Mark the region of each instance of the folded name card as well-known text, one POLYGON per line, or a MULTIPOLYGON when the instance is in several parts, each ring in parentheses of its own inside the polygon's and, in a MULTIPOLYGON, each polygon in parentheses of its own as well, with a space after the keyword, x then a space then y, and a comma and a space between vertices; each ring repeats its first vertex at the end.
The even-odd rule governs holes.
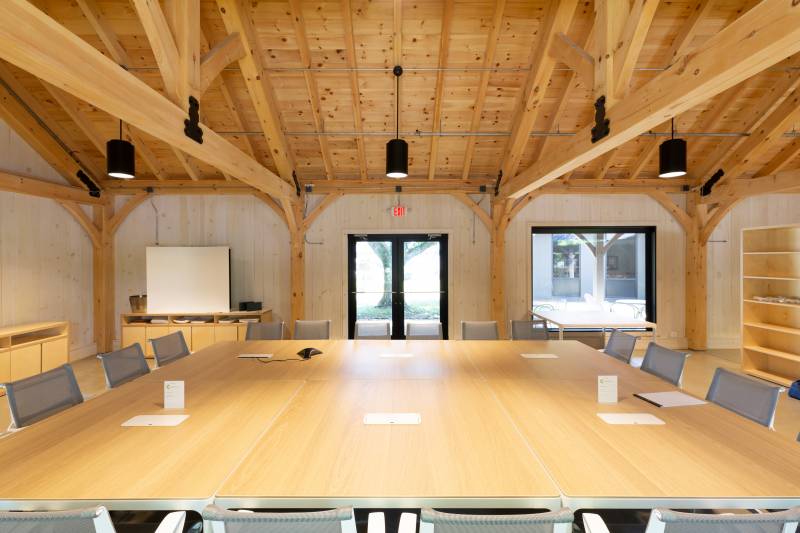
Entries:
POLYGON ((137 415, 122 423, 122 427, 169 427, 176 426, 180 424, 190 416, 188 415, 137 415))
POLYGON ((164 409, 184 409, 184 381, 164 381, 164 409))
POLYGON ((664 421, 654 415, 646 413, 598 413, 598 416, 608 424, 617 425, 665 425, 664 421))
POLYGON ((418 413, 367 413, 364 417, 363 421, 365 425, 386 425, 390 424, 397 425, 415 425, 421 423, 421 415, 418 413))
POLYGON ((618 403, 618 376, 614 375, 609 376, 598 376, 598 403, 605 404, 618 403))
POLYGON ((544 353, 523 353, 519 356, 526 359, 557 359, 558 355, 554 354, 544 353))

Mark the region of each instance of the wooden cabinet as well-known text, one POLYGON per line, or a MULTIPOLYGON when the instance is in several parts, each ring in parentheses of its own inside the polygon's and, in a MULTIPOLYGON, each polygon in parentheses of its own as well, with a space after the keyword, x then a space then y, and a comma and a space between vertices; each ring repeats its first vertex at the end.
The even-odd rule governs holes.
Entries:
POLYGON ((121 343, 120 347, 123 348, 138 343, 142 348, 144 350, 147 344, 144 326, 129 326, 121 328, 121 343))
POLYGON ((192 326, 192 345, 195 351, 200 350, 215 343, 214 330, 213 326, 192 326))
POLYGON ((42 372, 41 357, 42 350, 40 343, 35 343, 15 348, 10 349, 10 375, 11 381, 16 381, 42 372))
POLYGON ((0 383, 19 380, 57 367, 69 362, 69 322, 44 322, 39 323, 10 326, 0 328, 0 383))
POLYGON ((68 338, 62 337, 47 341, 42 343, 41 362, 41 371, 44 372, 65 364, 68 362, 68 338))
POLYGON ((151 326, 149 325, 145 327, 145 346, 143 347, 147 356, 153 356, 153 352, 150 340, 164 336, 169 334, 169 325, 157 325, 151 326))
POLYGON ((0 383, 11 381, 10 376, 10 354, 9 350, 5 349, 0 349, 0 383))
POLYGON ((234 323, 229 325, 219 325, 213 328, 215 336, 215 342, 230 341, 238 341, 238 327, 234 323))
POLYGON ((187 325, 169 325, 169 333, 171 334, 177 332, 182 333, 185 341, 190 351, 194 351, 192 340, 192 330, 191 326, 187 325))

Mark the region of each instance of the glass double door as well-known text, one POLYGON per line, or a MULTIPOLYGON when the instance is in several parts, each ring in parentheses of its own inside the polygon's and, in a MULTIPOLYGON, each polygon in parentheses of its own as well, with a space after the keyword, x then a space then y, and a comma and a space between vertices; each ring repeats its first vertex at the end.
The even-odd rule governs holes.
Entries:
POLYGON ((447 332, 447 236, 439 234, 369 234, 369 235, 348 235, 348 291, 349 299, 348 306, 349 338, 355 338, 355 322, 376 321, 389 322, 393 339, 405 339, 405 326, 408 321, 442 323, 445 339, 447 332))

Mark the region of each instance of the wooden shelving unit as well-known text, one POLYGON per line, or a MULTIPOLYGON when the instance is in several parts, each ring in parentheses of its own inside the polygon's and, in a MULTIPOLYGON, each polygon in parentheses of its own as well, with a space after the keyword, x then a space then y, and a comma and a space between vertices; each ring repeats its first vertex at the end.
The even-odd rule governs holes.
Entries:
POLYGON ((800 378, 800 303, 761 301, 757 297, 783 297, 800 298, 800 225, 785 226, 752 228, 742 230, 742 367, 745 372, 756 377, 787 386, 800 378))
POLYGON ((246 320, 255 320, 261 322, 270 321, 272 316, 271 310, 259 311, 233 311, 225 313, 190 314, 129 313, 121 315, 121 346, 124 347, 139 342, 148 357, 152 357, 153 353, 149 340, 178 331, 182 332, 190 350, 196 351, 217 342, 244 340, 247 326, 246 320))
MULTIPOLYGON (((0 383, 15 381, 52 369, 68 362, 69 358, 69 322, 44 322, 4 327, 0 328, 0 383)), ((5 393, 1 390, 0 395, 5 393)))

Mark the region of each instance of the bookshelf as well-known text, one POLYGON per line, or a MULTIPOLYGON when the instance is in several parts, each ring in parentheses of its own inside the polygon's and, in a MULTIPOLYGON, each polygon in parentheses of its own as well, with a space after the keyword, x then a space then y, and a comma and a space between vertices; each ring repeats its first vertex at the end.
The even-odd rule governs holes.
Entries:
POLYGON ((751 228, 742 230, 742 284, 742 370, 749 374, 787 387, 800 378, 800 225, 751 228))

